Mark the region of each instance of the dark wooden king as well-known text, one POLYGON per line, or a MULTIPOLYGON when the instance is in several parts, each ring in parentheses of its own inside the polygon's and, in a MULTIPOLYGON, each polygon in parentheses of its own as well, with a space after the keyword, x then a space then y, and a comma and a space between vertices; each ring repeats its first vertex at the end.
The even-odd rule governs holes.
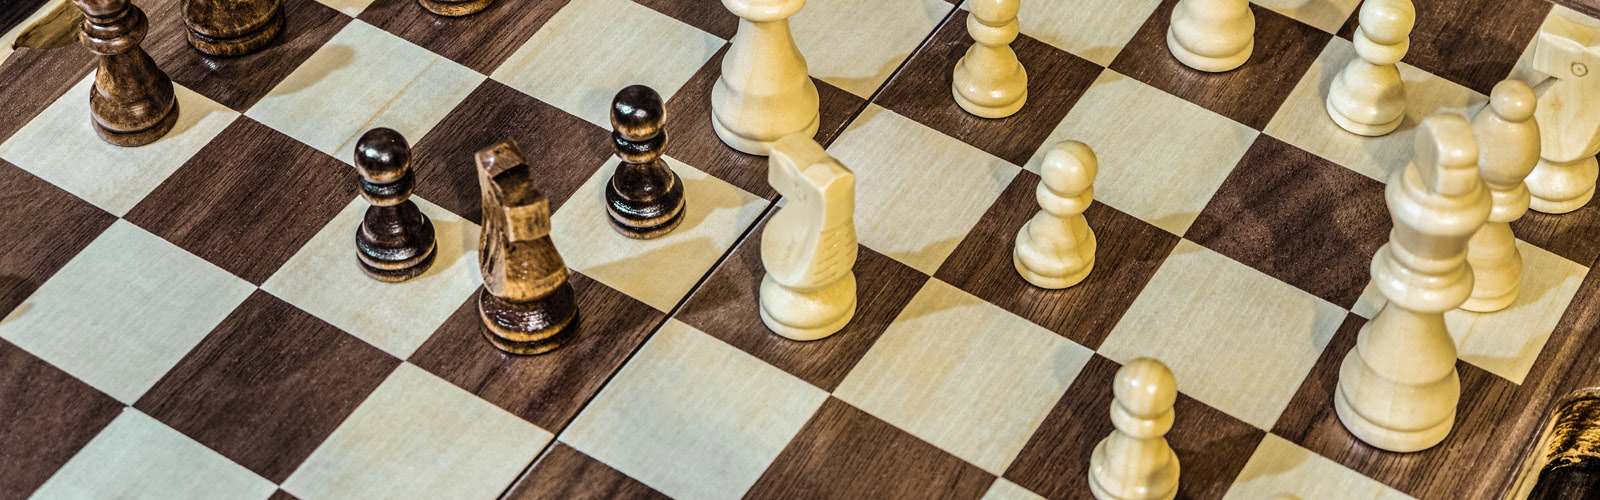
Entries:
POLYGON ((368 276, 383 282, 402 282, 416 277, 427 271, 435 260, 436 240, 433 224, 409 198, 414 190, 414 174, 410 166, 411 150, 406 140, 399 132, 386 128, 377 128, 367 132, 358 139, 355 152, 355 163, 361 178, 362 195, 370 204, 356 233, 356 242, 359 265, 368 276))
POLYGON ((188 41, 195 48, 204 53, 217 56, 239 56, 253 53, 265 47, 283 30, 284 22, 280 0, 183 0, 182 5, 183 18, 188 29, 188 41))
POLYGON ((574 292, 568 281, 569 272, 550 237, 551 217, 549 199, 535 187, 533 171, 525 162, 515 142, 510 140, 477 153, 476 160, 482 197, 482 225, 479 257, 484 287, 477 300, 486 337, 498 348, 514 354, 540 354, 560 347, 570 335, 569 328, 577 314, 574 292))
POLYGON ((613 227, 626 236, 641 239, 657 238, 671 232, 682 222, 685 204, 682 182, 662 158, 668 137, 664 130, 664 108, 660 95, 648 86, 634 85, 621 90, 615 97, 611 108, 612 138, 616 156, 622 160, 604 190, 607 207, 613 227))
POLYGON ((128 147, 141 146, 154 142, 169 132, 177 121, 179 112, 172 82, 140 46, 148 31, 148 21, 143 11, 126 0, 74 0, 75 5, 86 14, 80 34, 80 42, 98 57, 98 68, 91 91, 90 104, 94 129, 105 140, 115 145, 128 147))

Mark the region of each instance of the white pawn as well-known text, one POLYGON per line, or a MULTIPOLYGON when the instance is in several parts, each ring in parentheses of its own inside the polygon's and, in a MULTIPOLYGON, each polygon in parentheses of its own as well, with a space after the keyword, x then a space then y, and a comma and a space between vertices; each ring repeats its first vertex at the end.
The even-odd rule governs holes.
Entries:
POLYGON ((806 0, 723 0, 723 4, 740 19, 738 29, 722 62, 722 72, 714 86, 712 94, 712 124, 715 132, 725 144, 749 155, 767 155, 772 143, 786 136, 798 133, 810 138, 816 134, 820 125, 818 90, 809 76, 806 61, 793 40, 788 19, 803 7, 806 0))
POLYGON ((1410 0, 1368 0, 1361 7, 1354 43, 1358 57, 1350 61, 1333 80, 1326 103, 1328 115, 1343 129, 1364 136, 1381 136, 1394 131, 1404 120, 1406 101, 1403 83, 1397 65, 1409 50, 1409 35, 1415 22, 1415 9, 1410 0))
POLYGON ((1179 461, 1164 437, 1174 423, 1173 409, 1177 394, 1175 378, 1169 368, 1160 361, 1149 358, 1137 358, 1124 365, 1115 375, 1113 389, 1114 399, 1110 411, 1115 430, 1098 444, 1091 455, 1088 474, 1091 493, 1098 500, 1170 500, 1176 497, 1180 471, 1179 461))
POLYGON ((1248 0, 1181 0, 1174 8, 1166 38, 1169 50, 1182 63, 1197 70, 1209 72, 1220 72, 1232 70, 1244 64, 1253 52, 1254 43, 1255 19, 1248 0))
POLYGON ((971 0, 971 12, 966 23, 970 35, 975 41, 955 67, 952 86, 954 98, 961 107, 971 114, 985 118, 1002 118, 1014 114, 1024 105, 1027 95, 1027 72, 1009 45, 1019 34, 1018 12, 1020 8, 1020 0, 971 0))
POLYGON ((1600 174, 1600 163, 1596 157, 1600 150, 1600 100, 1594 96, 1600 96, 1600 29, 1582 25, 1559 16, 1551 16, 1536 38, 1532 67, 1549 78, 1535 85, 1539 96, 1536 119, 1541 126, 1541 161, 1526 181, 1532 195, 1531 208, 1539 212, 1555 214, 1568 213, 1587 205, 1594 195, 1600 174))
POLYGON ((794 134, 772 144, 769 166, 769 182, 786 200, 786 205, 771 217, 762 234, 761 259, 767 272, 759 289, 760 316, 765 325, 775 333, 794 340, 808 341, 824 338, 840 330, 851 320, 856 309, 856 281, 853 273, 858 247, 853 219, 855 180, 853 172, 830 156, 808 135, 794 134))
POLYGON ((1534 119, 1536 99, 1533 89, 1519 80, 1504 80, 1492 89, 1490 102, 1474 119, 1473 126, 1479 149, 1479 167, 1482 179, 1490 191, 1493 205, 1488 221, 1469 242, 1467 260, 1474 273, 1474 286, 1471 297, 1462 305, 1462 309, 1479 312, 1497 311, 1510 305, 1518 296, 1523 264, 1510 224, 1524 215, 1530 207, 1530 191, 1523 182, 1538 162, 1541 139, 1539 125, 1534 119))
POLYGON ((1036 190, 1036 198, 1042 208, 1017 234, 1013 256, 1014 267, 1024 279, 1040 288, 1057 289, 1069 287, 1081 282, 1093 269, 1096 247, 1095 235, 1082 214, 1094 200, 1093 183, 1097 174, 1097 160, 1093 151, 1082 142, 1068 141, 1054 146, 1046 155, 1041 166, 1041 181, 1036 190))

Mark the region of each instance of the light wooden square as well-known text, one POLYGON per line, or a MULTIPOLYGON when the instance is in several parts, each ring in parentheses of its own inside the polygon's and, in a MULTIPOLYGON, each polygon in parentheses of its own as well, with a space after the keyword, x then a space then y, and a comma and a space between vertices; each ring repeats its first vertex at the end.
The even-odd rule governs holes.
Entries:
POLYGON ((1180 391, 1258 428, 1270 430, 1344 319, 1346 310, 1187 240, 1182 239, 1099 349, 1101 354, 1122 364, 1139 357, 1155 357, 1170 366, 1176 377, 1180 391))
POLYGON ((125 408, 118 416, 37 490, 30 498, 36 500, 116 499, 121 500, 206 500, 218 499, 265 500, 277 490, 276 485, 214 451, 135 409, 125 408))
POLYGON ((434 263, 425 274, 406 282, 395 284, 376 281, 362 272, 357 262, 354 236, 369 204, 359 195, 265 282, 262 289, 367 342, 401 359, 407 359, 482 283, 477 259, 479 226, 419 197, 411 198, 432 221, 437 244, 434 263))
POLYGON ((1487 101, 1487 97, 1463 86, 1403 63, 1398 65, 1406 90, 1407 107, 1404 120, 1396 131, 1380 137, 1367 137, 1344 131, 1328 115, 1326 101, 1332 81, 1348 62, 1356 57, 1353 42, 1335 36, 1288 97, 1264 131, 1269 135, 1382 182, 1387 180, 1389 172, 1403 168, 1413 157, 1415 130, 1426 117, 1441 113, 1458 113, 1470 118, 1487 101))
POLYGON ((360 20, 354 19, 245 114, 314 148, 349 163, 353 162, 355 141, 367 130, 381 126, 397 130, 415 144, 486 78, 481 74, 360 20))
POLYGON ((1082 141, 1093 149, 1100 163, 1094 187, 1096 200, 1137 217, 1179 236, 1185 233, 1258 136, 1256 130, 1111 70, 1104 70, 1025 167, 1036 174, 1045 155, 1059 142, 1070 140, 1082 141))
POLYGON ((367 498, 494 498, 504 490, 551 439, 553 435, 409 363, 402 363, 302 464, 283 484, 283 489, 304 500, 367 498))
POLYGON ((623 236, 611 227, 604 200, 604 189, 620 161, 613 157, 585 183, 553 217, 551 237, 569 267, 664 312, 670 311, 759 217, 768 204, 766 200, 676 160, 664 158, 683 182, 686 206, 682 224, 672 232, 654 240, 639 240, 623 236))
MULTIPOLYGON (((1446 324, 1457 343, 1459 359, 1521 385, 1590 269, 1532 244, 1518 240, 1517 245, 1523 257, 1523 275, 1517 300, 1505 309, 1489 313, 1479 313, 1456 309, 1445 314, 1446 324)), ((1387 302, 1369 282, 1353 309, 1356 314, 1371 319, 1387 302)))
POLYGON ((1004 478, 997 478, 986 493, 982 500, 1044 500, 1044 497, 1027 490, 1004 478))
POLYGON ((256 289, 252 285, 142 229, 119 219, 0 322, 0 336, 128 405, 136 401, 256 289))
POLYGON ((92 128, 89 95, 95 74, 90 73, 0 146, 0 157, 117 216, 124 215, 238 117, 238 113, 182 86, 174 85, 180 115, 171 132, 152 144, 133 148, 116 146, 102 140, 92 128))
MULTIPOLYGON (((521 47, 492 73, 492 78, 610 131, 609 110, 615 93, 629 85, 640 84, 651 86, 665 100, 669 99, 726 43, 722 39, 629 0, 573 0, 558 12, 521 47)), ((710 119, 706 117, 668 117, 674 119, 710 119)))
POLYGON ((829 149, 830 153, 857 174, 856 219, 859 242, 931 276, 1016 176, 1020 168, 949 136, 876 105, 869 105, 829 149))
POLYGON ((826 392, 674 319, 660 329, 561 435, 561 441, 671 497, 685 500, 741 498, 827 398, 826 392))
POLYGON ((856 0, 809 0, 801 11, 790 19, 795 42, 805 57, 810 74, 859 97, 869 98, 939 25, 954 7, 947 0, 875 0, 868 2, 856 0))
MULTIPOLYGON (((1035 1, 1022 1, 1018 17, 1022 33, 1102 66, 1109 66, 1116 57, 1160 4, 1160 0, 1056 0, 1047 2, 1035 1)), ((963 1, 962 8, 971 11, 970 0, 963 1)))
POLYGON ((929 280, 839 386, 835 396, 998 476, 1005 471, 1093 354, 1084 347, 987 302, 935 279, 929 280))
POLYGON ((1330 33, 1337 33, 1355 12, 1362 0, 1251 0, 1256 4, 1330 33))
POLYGON ((1412 498, 1360 473, 1356 472, 1273 434, 1269 433, 1261 442, 1226 494, 1223 500, 1258 500, 1288 497, 1307 500, 1322 499, 1352 499, 1397 500, 1412 498))
POLYGON ((319 2, 350 17, 357 17, 375 0, 316 0, 319 2))

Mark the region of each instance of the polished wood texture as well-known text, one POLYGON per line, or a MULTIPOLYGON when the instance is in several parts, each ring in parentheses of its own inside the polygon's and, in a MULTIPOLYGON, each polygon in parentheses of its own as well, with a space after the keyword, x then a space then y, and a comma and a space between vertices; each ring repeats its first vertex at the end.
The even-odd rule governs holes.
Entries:
POLYGON ((1528 500, 1580 500, 1600 496, 1600 399, 1592 390, 1562 405, 1552 417, 1551 429, 1533 452, 1540 454, 1537 460, 1541 463, 1536 482, 1527 496, 1528 500))
POLYGON ((91 93, 90 102, 94 128, 103 139, 118 146, 135 147, 155 142, 171 130, 176 123, 179 111, 172 82, 140 46, 150 29, 144 11, 125 0, 74 0, 85 16, 79 41, 99 58, 99 67, 91 93))
POLYGON ((577 314, 573 291, 568 279, 569 272, 550 238, 551 212, 549 201, 535 186, 534 175, 513 139, 477 153, 476 160, 483 199, 483 220, 479 246, 479 260, 485 288, 478 294, 478 303, 486 337, 497 347, 511 353, 528 355, 548 352, 564 344, 570 336, 569 326, 577 314))
POLYGON ((386 128, 377 128, 366 132, 356 144, 355 163, 361 178, 361 196, 371 203, 357 229, 355 238, 359 265, 363 272, 374 279, 386 282, 401 282, 420 276, 434 263, 436 246, 433 222, 409 199, 414 188, 415 178, 410 166, 411 158, 410 146, 399 132, 386 128))
POLYGON ((431 12, 442 16, 455 17, 465 16, 477 13, 483 10, 491 4, 494 0, 417 0, 419 5, 431 12))
POLYGON ((4 474, 0 474, 0 498, 25 498, 42 484, 120 413, 123 406, 115 400, 46 362, 7 342, 0 340, 0 416, 7 424, 0 428, 0 457, 6 457, 4 474))
POLYGON ((0 212, 11 216, 0 219, 0 234, 12 235, 0 240, 0 318, 8 314, 116 220, 114 216, 7 162, 0 160, 0 197, 0 212))
POLYGON ((549 19, 568 4, 570 0, 504 1, 490 3, 481 11, 470 16, 452 17, 437 15, 413 0, 376 0, 359 14, 359 19, 486 75, 490 74, 541 29, 549 19))
POLYGON ((659 95, 654 90, 642 85, 634 85, 623 89, 615 97, 611 105, 612 145, 620 162, 605 188, 605 200, 612 227, 625 236, 638 239, 654 239, 668 234, 682 222, 686 203, 681 179, 661 157, 668 143, 664 105, 659 95))
POLYGON ((606 500, 610 499, 669 500, 666 496, 614 469, 560 442, 555 442, 511 488, 503 498, 507 500, 606 500))
POLYGON ((207 54, 218 56, 237 56, 249 54, 260 50, 269 44, 283 31, 285 23, 280 0, 182 0, 183 18, 188 28, 188 41, 195 49, 207 54))
POLYGON ((214 56, 197 51, 186 41, 188 30, 180 10, 184 7, 179 0, 152 0, 142 3, 151 17, 151 34, 144 47, 175 83, 198 93, 239 112, 247 111, 351 21, 349 17, 315 0, 282 0, 281 7, 285 24, 282 33, 264 48, 246 55, 232 56, 214 56))

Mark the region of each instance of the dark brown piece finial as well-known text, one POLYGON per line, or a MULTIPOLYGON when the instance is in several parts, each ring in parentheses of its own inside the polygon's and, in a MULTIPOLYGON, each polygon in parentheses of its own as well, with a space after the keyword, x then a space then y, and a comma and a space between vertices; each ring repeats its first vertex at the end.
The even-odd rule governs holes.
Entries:
POLYGON ((605 193, 607 208, 613 227, 626 236, 638 239, 650 239, 667 235, 682 222, 685 205, 681 178, 661 159, 668 137, 663 129, 665 118, 664 107, 660 95, 647 86, 633 85, 621 90, 614 99, 611 110, 613 147, 621 162, 606 186, 605 193))
POLYGON ((75 0, 75 4, 85 13, 79 38, 81 43, 91 52, 99 56, 98 68, 89 98, 94 129, 105 140, 118 146, 135 147, 152 143, 168 133, 176 123, 179 113, 173 85, 169 78, 139 46, 148 32, 148 22, 143 10, 125 0, 75 0))
POLYGON ((524 161, 514 141, 508 141, 476 153, 476 160, 482 199, 482 229, 480 234, 479 257, 484 286, 477 299, 485 335, 492 344, 506 352, 527 355, 544 353, 561 346, 571 335, 571 326, 577 314, 574 292, 568 281, 569 272, 550 238, 551 223, 549 201, 535 186, 533 171, 524 161))
POLYGON ((284 22, 280 0, 183 0, 182 13, 188 29, 187 38, 191 46, 203 53, 216 56, 241 56, 256 52, 267 46, 283 30, 284 22))
POLYGON ((410 167, 410 146, 401 134, 389 128, 378 128, 367 131, 356 143, 355 162, 361 178, 362 196, 371 203, 356 233, 358 264, 369 277, 386 282, 401 282, 420 276, 428 270, 435 260, 436 248, 435 230, 430 219, 409 198, 414 190, 414 175, 410 167))

